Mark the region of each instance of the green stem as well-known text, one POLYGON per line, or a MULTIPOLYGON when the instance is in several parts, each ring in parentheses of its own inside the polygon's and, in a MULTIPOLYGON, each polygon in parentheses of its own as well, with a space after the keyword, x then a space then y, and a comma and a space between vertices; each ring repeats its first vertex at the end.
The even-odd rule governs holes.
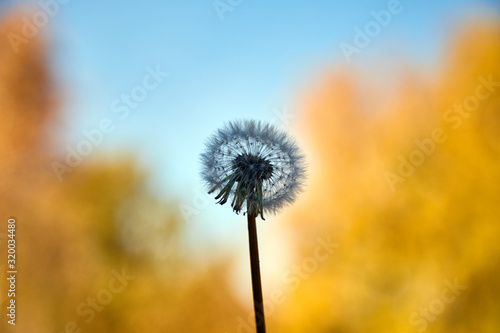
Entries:
POLYGON ((261 284, 260 269, 258 247, 257 233, 256 226, 256 215, 252 213, 247 214, 248 218, 249 244, 250 256, 252 285, 254 306, 255 317, 256 321, 257 333, 266 333, 265 325, 265 321, 263 305, 262 286, 261 284))

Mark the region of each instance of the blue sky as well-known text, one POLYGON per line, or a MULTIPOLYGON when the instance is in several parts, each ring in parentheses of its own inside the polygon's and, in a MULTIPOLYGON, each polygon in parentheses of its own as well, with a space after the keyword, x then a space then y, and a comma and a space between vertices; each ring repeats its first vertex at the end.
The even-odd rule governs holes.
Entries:
MULTIPOLYGON (((150 92, 145 100, 123 121, 116 121, 116 128, 105 140, 101 148, 132 145, 154 161, 161 183, 179 190, 197 184, 197 156, 207 135, 229 119, 248 117, 270 120, 276 108, 293 107, 295 94, 326 65, 348 65, 338 45, 342 42, 352 43, 355 26, 363 27, 371 18, 370 11, 387 8, 387 1, 277 1, 262 3, 244 0, 231 11, 226 11, 222 22, 211 1, 151 1, 147 3, 107 1, 72 1, 62 6, 49 27, 55 35, 56 55, 61 78, 68 90, 69 135, 72 140, 81 140, 80 129, 96 127, 103 117, 114 116, 109 104, 141 82, 147 66, 158 66, 170 74, 158 88, 150 92)), ((353 63, 360 66, 378 53, 390 54, 390 48, 399 49, 423 65, 432 64, 440 52, 445 37, 471 7, 483 2, 463 1, 401 1, 402 10, 359 55, 354 55, 353 63)))
MULTIPOLYGON (((103 152, 132 151, 154 172, 152 182, 158 191, 166 195, 190 199, 194 190, 201 190, 198 157, 206 137, 226 121, 237 118, 274 119, 276 110, 285 108, 293 112, 297 94, 327 66, 352 66, 361 68, 383 58, 390 65, 393 54, 404 55, 424 69, 432 70, 442 51, 447 36, 471 13, 488 11, 492 6, 498 10, 498 1, 451 0, 447 1, 401 0, 401 9, 359 55, 355 55, 351 64, 346 61, 339 46, 341 42, 353 43, 355 26, 362 28, 372 19, 370 12, 388 8, 388 1, 300 1, 296 0, 260 1, 242 0, 220 19, 212 0, 127 2, 123 1, 83 1, 73 0, 62 6, 44 30, 55 50, 53 63, 65 102, 65 120, 63 134, 72 146, 84 139, 82 131, 98 127, 101 119, 110 118, 115 126, 95 151, 103 152), (143 81, 147 66, 168 72, 168 77, 122 120, 112 110, 111 104, 143 81)), ((35 10, 40 8, 39 2, 31 2, 35 10)), ((60 150, 64 151, 66 143, 61 140, 60 150)), ((225 207, 227 212, 224 218, 229 218, 231 210, 225 207)), ((239 1, 222 0, 225 4, 239 1)))

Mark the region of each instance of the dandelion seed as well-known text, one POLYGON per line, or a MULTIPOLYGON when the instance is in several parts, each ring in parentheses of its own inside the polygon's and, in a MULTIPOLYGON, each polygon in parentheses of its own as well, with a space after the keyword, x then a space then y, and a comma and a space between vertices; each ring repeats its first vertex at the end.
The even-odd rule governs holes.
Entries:
POLYGON ((249 214, 260 215, 264 219, 264 213, 275 213, 285 206, 292 203, 301 189, 305 174, 304 159, 294 142, 284 133, 270 125, 252 121, 245 121, 241 122, 232 122, 228 124, 209 139, 206 152, 201 155, 203 167, 202 176, 209 187, 209 193, 217 192, 216 198, 221 206, 230 200, 231 206, 236 213, 243 211, 249 214))

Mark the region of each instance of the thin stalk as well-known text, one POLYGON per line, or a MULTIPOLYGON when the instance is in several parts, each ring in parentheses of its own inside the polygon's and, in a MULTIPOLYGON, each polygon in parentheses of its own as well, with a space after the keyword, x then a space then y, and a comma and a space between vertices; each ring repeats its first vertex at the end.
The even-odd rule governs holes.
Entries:
POLYGON ((257 333, 266 333, 265 325, 265 321, 263 305, 263 301, 260 270, 257 235, 256 224, 256 214, 247 214, 248 218, 249 244, 250 255, 251 271, 252 286, 253 294, 254 308, 256 323, 257 333))

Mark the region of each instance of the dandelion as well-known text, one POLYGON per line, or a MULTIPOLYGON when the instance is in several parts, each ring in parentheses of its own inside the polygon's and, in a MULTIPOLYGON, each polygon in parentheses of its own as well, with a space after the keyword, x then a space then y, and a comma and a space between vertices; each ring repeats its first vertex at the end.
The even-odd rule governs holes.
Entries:
POLYGON ((210 194, 216 192, 215 200, 222 205, 229 201, 234 212, 238 214, 243 211, 248 217, 251 268, 255 315, 258 333, 265 332, 265 329, 256 228, 256 217, 260 215, 264 220, 264 213, 276 213, 285 206, 292 203, 301 190, 305 176, 304 158, 292 139, 285 133, 268 124, 254 121, 238 121, 229 123, 223 128, 218 130, 208 141, 206 151, 201 155, 202 165, 202 177, 208 186, 210 194))
POLYGON ((231 199, 231 205, 236 214, 244 210, 248 214, 260 215, 264 220, 264 212, 275 213, 287 204, 291 204, 301 189, 305 173, 303 157, 293 141, 284 133, 270 125, 252 121, 232 122, 228 124, 209 139, 206 152, 201 155, 203 167, 202 176, 209 186, 209 194, 218 191, 216 198, 221 205, 231 199))

